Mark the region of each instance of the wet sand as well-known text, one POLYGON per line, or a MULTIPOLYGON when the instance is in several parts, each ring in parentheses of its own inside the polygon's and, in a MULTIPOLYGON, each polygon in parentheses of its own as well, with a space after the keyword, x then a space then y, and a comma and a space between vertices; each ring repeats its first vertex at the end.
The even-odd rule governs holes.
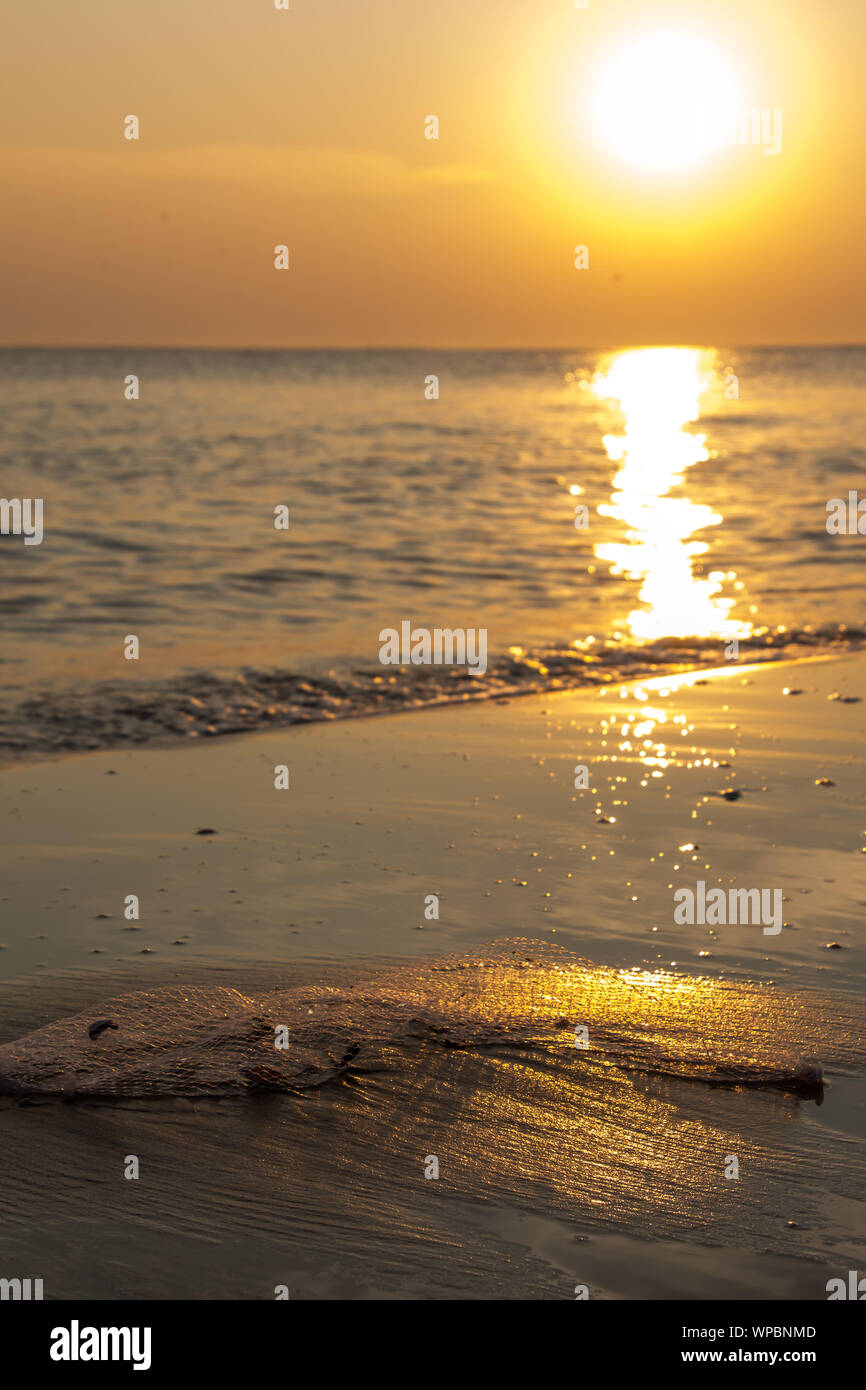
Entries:
MULTIPOLYGON (((0 775, 0 814, 4 819, 0 1042, 118 991, 174 982, 260 985, 323 978, 517 935, 558 942, 599 964, 772 981, 789 991, 817 990, 859 1007, 863 992, 864 820, 864 658, 849 657, 521 700, 291 730, 188 747, 108 753, 9 769, 0 775), (785 927, 772 937, 755 927, 675 926, 673 889, 695 883, 783 889, 785 927), (123 901, 139 895, 141 921, 124 920, 123 901), (274 765, 290 767, 289 790, 274 789, 274 765), (426 895, 440 895, 439 920, 424 919, 426 895), (574 766, 588 766, 591 789, 574 788, 574 766)), ((394 1048, 381 1065, 307 1095, 199 1101, 52 1104, 2 1109, 3 1267, 46 1280, 46 1297, 269 1297, 284 1283, 295 1297, 572 1297, 577 1282, 603 1297, 825 1297, 825 1280, 863 1264, 866 1220, 859 1195, 866 1124, 860 1063, 831 1062, 824 1102, 615 1073, 577 1088, 532 1057, 447 1051, 425 1044, 394 1048), (740 1181, 723 1179, 724 1155, 739 1155, 740 1181), (123 1179, 125 1155, 140 1155, 141 1179, 123 1179), (440 1157, 440 1179, 424 1179, 426 1155, 440 1157)))

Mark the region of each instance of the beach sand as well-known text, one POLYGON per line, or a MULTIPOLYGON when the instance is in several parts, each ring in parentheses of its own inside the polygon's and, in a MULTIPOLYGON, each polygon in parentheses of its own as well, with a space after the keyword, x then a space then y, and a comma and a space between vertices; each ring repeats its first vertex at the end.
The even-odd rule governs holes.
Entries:
MULTIPOLYGON (((510 936, 558 943, 601 965, 758 980, 862 1007, 866 824, 863 795, 866 656, 791 664, 750 667, 399 716, 316 725, 186 746, 116 751, 10 768, 0 774, 3 857, 0 1042, 123 991, 176 982, 251 987, 352 976, 383 963, 436 955, 510 936), (785 926, 777 936, 753 926, 675 926, 672 891, 702 879, 710 886, 782 888, 785 926), (126 895, 139 895, 140 922, 123 919, 126 895), (274 768, 289 767, 289 790, 275 790, 274 768), (424 918, 428 894, 439 895, 439 920, 424 918), (588 767, 590 789, 575 789, 574 768, 588 767)), ((383 1065, 303 1096, 267 1095, 236 1100, 4 1105, 1 1112, 2 1267, 46 1280, 46 1297, 272 1298, 277 1284, 299 1297, 569 1298, 582 1282, 595 1297, 824 1298, 826 1280, 863 1265, 866 1213, 857 1180, 866 1134, 862 1063, 829 1058, 823 1105, 782 1093, 711 1088, 670 1078, 612 1075, 578 1087, 533 1058, 450 1051, 427 1044, 395 1048, 383 1065), (140 1179, 123 1180, 124 1158, 140 1157, 140 1179), (725 1156, 739 1157, 740 1180, 724 1179, 725 1156), (440 1179, 424 1179, 425 1158, 437 1155, 440 1179)))

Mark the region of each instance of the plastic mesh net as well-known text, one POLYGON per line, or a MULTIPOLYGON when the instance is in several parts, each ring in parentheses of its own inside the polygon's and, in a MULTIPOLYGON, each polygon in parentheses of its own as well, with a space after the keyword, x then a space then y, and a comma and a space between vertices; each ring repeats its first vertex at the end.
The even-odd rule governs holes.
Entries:
POLYGON ((371 978, 357 977, 343 986, 307 985, 250 993, 220 986, 159 988, 108 998, 82 1013, 56 1021, 0 1048, 0 1093, 56 1097, 215 1096, 258 1089, 305 1090, 362 1065, 390 1045, 410 1046, 422 1039, 456 1048, 513 1047, 555 1049, 579 1077, 581 1065, 603 1065, 724 1085, 775 1086, 808 1093, 821 1087, 819 1059, 830 1046, 838 1057, 857 1039, 856 1023, 817 997, 788 995, 769 987, 645 971, 617 971, 599 967, 545 944, 508 941, 484 949, 385 970, 371 978))

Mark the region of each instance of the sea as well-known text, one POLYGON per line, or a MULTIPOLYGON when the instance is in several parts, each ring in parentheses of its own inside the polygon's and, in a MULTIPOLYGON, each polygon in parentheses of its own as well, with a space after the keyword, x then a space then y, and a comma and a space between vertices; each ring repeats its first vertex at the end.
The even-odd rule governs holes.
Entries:
POLYGON ((6 511, 0 543, 0 756, 7 760, 161 740, 186 739, 603 682, 660 670, 859 646, 863 636, 866 577, 855 503, 866 460, 862 426, 866 347, 732 348, 683 346, 571 351, 0 349, 1 497, 41 502, 41 540, 15 533, 15 510, 6 511), (484 632, 486 670, 453 664, 384 664, 383 632, 410 630, 484 632), (853 509, 853 522, 830 523, 834 504, 853 509))

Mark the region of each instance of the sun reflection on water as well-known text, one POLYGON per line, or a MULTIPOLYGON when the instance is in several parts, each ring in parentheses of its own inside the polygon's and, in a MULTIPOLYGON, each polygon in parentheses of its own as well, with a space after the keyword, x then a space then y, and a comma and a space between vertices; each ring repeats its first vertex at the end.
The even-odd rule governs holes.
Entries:
POLYGON ((639 596, 645 607, 627 615, 632 635, 640 641, 666 636, 747 637, 752 625, 728 616, 735 599, 721 596, 722 583, 737 579, 733 571, 697 578, 692 561, 709 550, 708 542, 689 538, 708 526, 721 524, 722 516, 705 505, 666 495, 682 482, 687 469, 709 458, 705 435, 688 432, 683 426, 699 419, 701 398, 712 382, 711 372, 699 350, 682 348, 632 349, 614 355, 606 369, 592 380, 592 391, 601 398, 617 401, 625 419, 625 433, 603 437, 609 458, 622 466, 614 477, 611 503, 598 506, 600 514, 625 524, 630 529, 626 541, 595 545, 595 556, 611 565, 613 574, 642 580, 639 596))

